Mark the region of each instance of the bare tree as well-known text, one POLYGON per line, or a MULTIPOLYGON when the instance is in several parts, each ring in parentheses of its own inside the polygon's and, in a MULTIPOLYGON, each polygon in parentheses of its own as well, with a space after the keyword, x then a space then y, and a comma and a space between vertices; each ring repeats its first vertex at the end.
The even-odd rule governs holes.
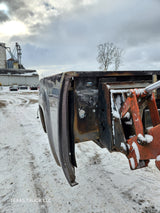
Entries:
POLYGON ((121 49, 116 47, 113 43, 107 42, 108 43, 99 44, 98 47, 98 55, 97 60, 100 64, 100 69, 103 70, 107 71, 109 67, 109 66, 114 64, 115 66, 115 70, 118 70, 119 66, 120 66, 122 50, 121 49))

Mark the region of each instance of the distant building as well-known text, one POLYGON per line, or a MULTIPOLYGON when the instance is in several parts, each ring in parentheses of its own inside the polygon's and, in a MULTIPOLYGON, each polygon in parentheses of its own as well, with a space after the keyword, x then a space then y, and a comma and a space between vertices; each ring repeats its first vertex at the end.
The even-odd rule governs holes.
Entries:
POLYGON ((11 51, 10 47, 6 47, 4 43, 0 43, 0 83, 5 86, 9 86, 14 84, 23 85, 33 86, 37 86, 39 82, 39 77, 36 71, 37 70, 32 70, 24 69, 23 65, 21 63, 21 57, 22 53, 21 52, 21 48, 19 44, 17 42, 15 46, 17 51, 17 56, 13 55, 12 51, 11 51), (7 50, 11 57, 12 58, 7 59, 6 54, 6 50, 7 50))
POLYGON ((22 85, 35 86, 33 85, 37 86, 39 82, 39 77, 36 71, 35 70, 19 69, 0 69, 0 83, 4 86, 10 86, 14 84, 22 85))
POLYGON ((0 68, 6 68, 6 54, 5 43, 0 43, 0 68))
POLYGON ((18 65, 18 61, 16 61, 12 58, 11 58, 7 60, 7 68, 10 69, 19 69, 18 65))

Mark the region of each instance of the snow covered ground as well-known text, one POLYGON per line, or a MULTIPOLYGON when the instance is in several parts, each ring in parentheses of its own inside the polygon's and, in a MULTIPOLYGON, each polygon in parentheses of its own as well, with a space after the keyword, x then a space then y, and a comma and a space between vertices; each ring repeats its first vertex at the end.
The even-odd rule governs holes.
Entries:
POLYGON ((38 102, 38 93, 29 91, 11 92, 6 88, 0 92, 0 183, 0 212, 15 213, 70 213, 114 213, 149 212, 160 212, 160 173, 156 168, 153 160, 148 167, 140 170, 132 171, 129 168, 128 161, 125 156, 119 153, 110 153, 105 149, 100 148, 92 142, 87 142, 76 145, 76 154, 78 166, 76 173, 78 185, 74 187, 70 187, 65 178, 61 168, 57 166, 51 154, 47 137, 47 135, 43 132, 40 121, 37 117, 38 102))

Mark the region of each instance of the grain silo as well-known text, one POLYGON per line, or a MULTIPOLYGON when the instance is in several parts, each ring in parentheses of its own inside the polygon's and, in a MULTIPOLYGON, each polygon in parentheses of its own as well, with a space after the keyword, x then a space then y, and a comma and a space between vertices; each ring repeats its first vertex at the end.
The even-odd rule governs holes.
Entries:
POLYGON ((1 42, 0 43, 0 81, 1 85, 8 86, 10 86, 14 84, 21 85, 33 86, 37 86, 39 83, 39 78, 38 73, 34 70, 25 69, 23 65, 21 63, 21 57, 22 53, 21 52, 21 48, 19 44, 17 42, 16 44, 17 56, 14 55, 16 54, 13 54, 10 47, 5 46, 5 43, 1 42), (9 55, 10 57, 11 58, 7 59, 6 52, 6 50, 9 55))
POLYGON ((5 43, 0 43, 0 68, 6 68, 6 52, 5 43))

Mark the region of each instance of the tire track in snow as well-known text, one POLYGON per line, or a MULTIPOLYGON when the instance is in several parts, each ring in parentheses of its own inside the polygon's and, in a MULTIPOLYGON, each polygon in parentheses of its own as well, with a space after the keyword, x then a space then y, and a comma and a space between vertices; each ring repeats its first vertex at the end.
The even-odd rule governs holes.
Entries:
MULTIPOLYGON (((15 202, 10 201, 15 199, 42 198, 42 191, 40 188, 36 189, 34 179, 35 176, 32 164, 32 159, 33 161, 32 155, 28 152, 27 142, 19 122, 19 116, 23 117, 24 112, 24 108, 22 107, 28 104, 30 100, 30 97, 27 98, 23 97, 8 97, 7 99, 5 95, 0 95, 0 102, 4 101, 5 105, 3 109, 3 117, 1 114, 1 123, 3 126, 4 131, 1 135, 2 140, 0 141, 2 148, 1 147, 0 157, 2 156, 3 161, 6 166, 5 171, 6 171, 5 182, 1 179, 1 183, 4 188, 4 183, 13 181, 13 186, 12 184, 7 188, 5 187, 3 191, 1 189, 0 201, 1 199, 0 212, 12 212, 13 209, 16 208, 15 212, 22 212, 21 207, 19 206, 23 206, 23 203, 15 202), (26 188, 25 184, 27 179, 29 184, 26 188), (21 114, 19 114, 19 107, 22 108, 21 114), (14 170, 21 173, 20 175, 16 174, 14 170), (3 147, 5 151, 9 150, 6 155, 3 149, 3 147), (4 130, 9 130, 8 134, 6 135, 7 132, 4 130), (33 196, 34 192, 34 188, 35 186, 35 195, 33 196), (30 192, 27 192, 27 187, 30 192), (21 159, 22 155, 24 158, 21 159), (26 179, 24 182, 24 178, 26 179), (12 120, 9 119, 12 118, 12 120)), ((32 206, 34 207, 31 211, 27 210, 28 211, 24 210, 24 212, 40 212, 46 213, 48 212, 46 206, 44 209, 44 201, 38 203, 40 209, 37 211, 36 203, 32 206)), ((27 202, 25 205, 28 206, 27 202)), ((4 170, 3 173, 5 175, 4 170)), ((1 129, 2 131, 2 126, 1 129)))
MULTIPOLYGON (((34 190, 36 194, 37 199, 39 200, 38 204, 40 213, 46 213, 48 212, 47 203, 47 198, 45 197, 44 190, 42 187, 40 179, 40 174, 37 170, 37 166, 38 167, 36 163, 35 157, 31 151, 30 152, 30 147, 32 143, 34 143, 33 138, 35 137, 30 137, 30 134, 28 137, 28 133, 27 129, 29 126, 29 131, 32 125, 33 125, 31 121, 30 123, 30 116, 28 116, 28 113, 24 113, 24 108, 22 107, 28 106, 31 100, 35 100, 33 103, 37 103, 36 102, 37 99, 31 95, 32 97, 29 98, 19 97, 19 102, 17 101, 15 102, 17 106, 17 102, 18 103, 18 107, 16 111, 16 117, 20 118, 18 119, 19 125, 23 127, 21 130, 23 135, 25 136, 25 142, 26 146, 25 147, 26 151, 30 157, 29 156, 30 160, 29 162, 31 173, 32 181, 34 186, 34 190), (25 119, 25 123, 24 125, 24 121, 25 119)), ((25 110, 26 112, 26 109, 25 110)))
MULTIPOLYGON (((127 159, 124 160, 123 156, 116 153, 111 154, 104 150, 101 149, 91 142, 76 145, 76 151, 78 166, 76 173, 79 185, 73 188, 68 185, 60 168, 55 163, 51 156, 46 135, 44 136, 43 131, 39 125, 39 121, 36 120, 36 110, 34 104, 23 105, 23 99, 36 99, 35 95, 26 95, 22 94, 16 97, 9 93, 8 99, 13 101, 13 105, 5 108, 8 121, 10 123, 9 116, 12 116, 11 124, 17 125, 19 129, 15 130, 15 135, 20 138, 14 139, 9 144, 14 149, 17 156, 14 158, 17 162, 16 166, 9 160, 9 164, 19 171, 19 167, 25 166, 24 167, 22 176, 15 175, 14 179, 18 179, 15 189, 8 189, 8 191, 15 190, 14 193, 24 195, 24 190, 28 189, 32 191, 30 193, 25 192, 28 195, 48 199, 53 195, 53 199, 51 203, 36 203, 35 206, 31 203, 23 207, 24 212, 47 212, 51 213, 55 212, 88 213, 92 212, 97 213, 138 212, 153 213, 158 212, 160 189, 158 185, 158 174, 152 167, 132 172, 129 168, 127 159), (12 121, 16 119, 16 124, 12 121), (22 100, 15 100, 17 98, 22 100), (24 139, 21 141, 21 137, 24 139)), ((12 207, 18 213, 20 212, 16 204, 10 204, 13 206, 7 206, 6 202, 3 208, 7 213, 12 207)), ((14 194, 6 193, 6 199, 14 194)), ((5 143, 3 147, 8 146, 5 143)), ((12 169, 11 174, 15 172, 12 169)), ((2 137, 6 137, 4 133, 2 137)), ((23 205, 21 204, 21 210, 23 205)))
POLYGON ((5 103, 6 106, 27 106, 31 103, 32 104, 33 102, 33 104, 37 102, 38 102, 38 92, 36 93, 31 93, 27 92, 19 93, 7 92, 9 93, 0 93, 0 102, 5 103))

